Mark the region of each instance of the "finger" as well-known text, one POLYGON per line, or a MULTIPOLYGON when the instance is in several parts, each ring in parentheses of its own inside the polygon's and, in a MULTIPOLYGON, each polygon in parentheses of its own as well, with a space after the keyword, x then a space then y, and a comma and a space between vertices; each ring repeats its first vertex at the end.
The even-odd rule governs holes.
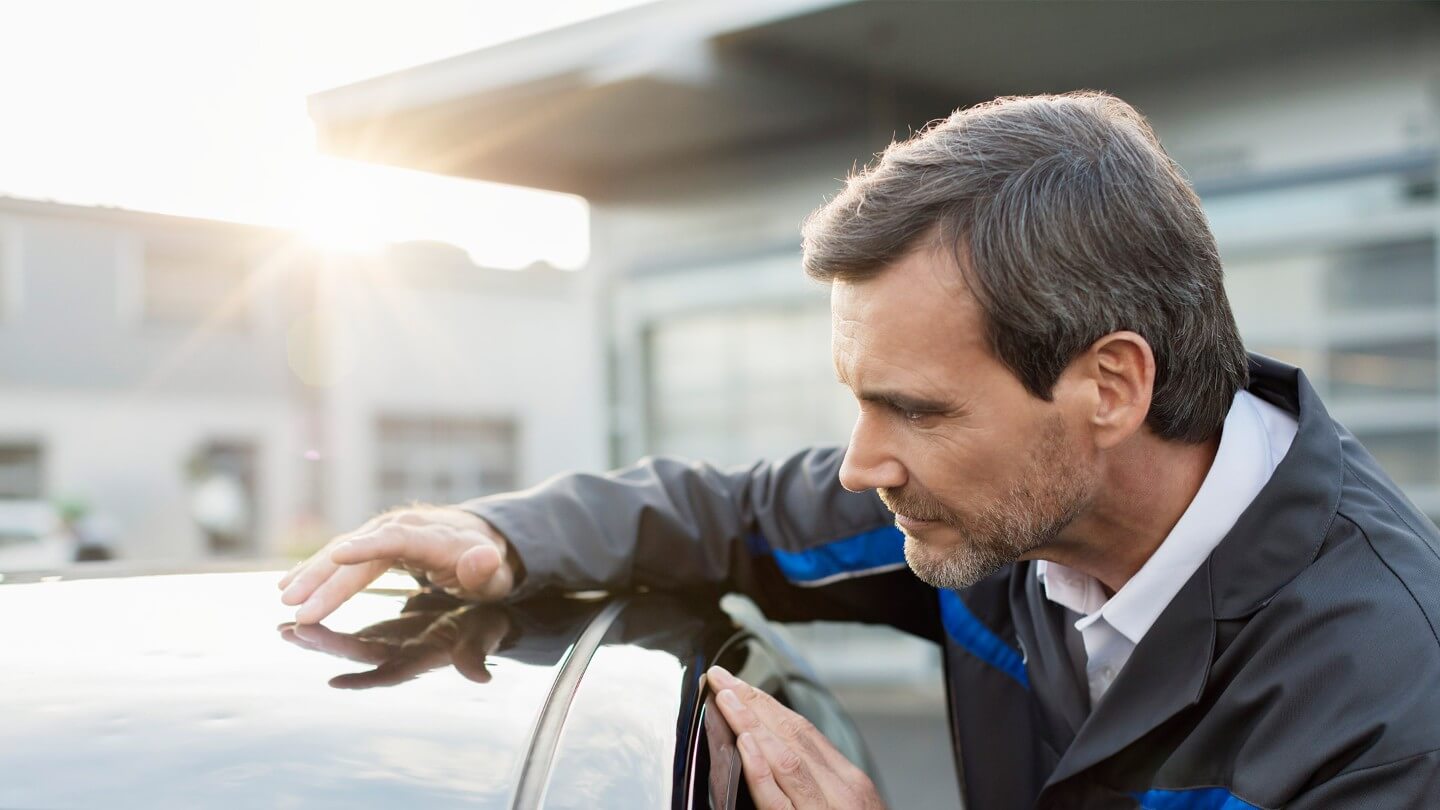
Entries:
POLYGON ((510 592, 512 585, 510 569, 502 563, 499 549, 488 542, 466 550, 460 557, 455 567, 460 587, 482 599, 499 599, 510 592))
MULTIPOLYGON (((332 547, 337 544, 338 540, 347 535, 341 535, 304 560, 292 567, 282 578, 278 584, 279 589, 286 590, 300 572, 320 560, 328 559, 332 547)), ((372 518, 348 534, 353 535, 362 534, 370 531, 381 522, 385 515, 381 515, 372 518)))
POLYGON ((330 558, 335 563, 346 565, 382 560, 393 562, 402 561, 408 566, 442 572, 453 571, 461 549, 459 542, 449 531, 434 526, 413 526, 390 522, 370 533, 356 536, 338 545, 331 551, 330 558))
POLYGON ((297 563, 285 574, 277 584, 278 588, 283 591, 300 571, 312 557, 297 563))
POLYGON ((769 697, 766 693, 741 680, 719 666, 713 666, 706 672, 707 682, 717 693, 717 699, 725 716, 737 733, 748 730, 753 731, 767 725, 765 716, 767 707, 761 701, 769 697))
POLYGON ((279 631, 282 639, 289 643, 307 650, 316 650, 315 646, 301 638, 297 635, 294 629, 294 625, 282 626, 279 631))
POLYGON ((381 561, 357 565, 339 567, 333 575, 313 591, 296 612, 296 622, 304 624, 316 623, 327 617, 347 599, 362 590, 388 569, 388 563, 381 561))
MULTIPOLYGON (((768 739, 775 739, 789 752, 802 759, 813 763, 813 767, 805 767, 811 783, 815 782, 814 769, 831 770, 830 764, 811 736, 818 736, 818 732, 803 718, 788 710, 780 707, 788 716, 779 715, 769 720, 755 710, 761 703, 754 695, 770 698, 759 690, 751 689, 751 701, 747 703, 733 689, 722 689, 717 696, 717 701, 726 720, 735 732, 753 734, 761 743, 768 739)), ((775 763, 774 757, 770 757, 770 762, 775 763)))
POLYGON ((497 651, 514 625, 508 612, 488 606, 472 606, 456 618, 460 628, 455 646, 472 654, 488 655, 497 651))
POLYGON ((821 786, 815 763, 767 729, 763 728, 753 733, 747 733, 757 745, 779 787, 794 805, 801 808, 816 807, 848 806, 842 802, 831 802, 821 786))
POLYGON ((487 683, 491 678, 485 663, 488 656, 497 650, 512 626, 510 620, 505 613, 484 607, 475 607, 461 617, 461 629, 457 643, 453 646, 452 661, 455 669, 468 679, 480 683, 487 683))
POLYGON ((427 649, 400 655, 382 663, 374 669, 366 672, 343 674, 333 678, 328 682, 333 688, 350 689, 363 689, 396 685, 413 679, 424 673, 445 665, 448 661, 448 657, 443 650, 427 649))
POLYGON ((337 633, 319 624, 298 624, 293 627, 293 633, 300 639, 310 644, 315 650, 362 663, 377 664, 385 660, 390 654, 391 646, 381 642, 364 640, 349 634, 337 633))
POLYGON ((801 750, 819 766, 823 766, 837 771, 849 763, 808 719, 780 703, 773 696, 758 689, 752 689, 748 705, 766 728, 788 744, 801 750))
POLYGON ((718 699, 724 713, 728 708, 749 730, 771 767, 780 786, 797 806, 870 807, 880 800, 869 777, 849 761, 804 717, 780 704, 770 695, 750 686, 750 699, 746 703, 731 689, 722 690, 718 699))
POLYGON ((748 732, 740 735, 737 741, 741 756, 742 770, 754 804, 760 810, 792 810, 795 806, 780 787, 766 758, 757 745, 753 736, 748 732))
POLYGON ((801 750, 816 763, 838 773, 848 772, 853 766, 808 719, 785 706, 769 694, 748 684, 716 665, 707 674, 707 679, 717 688, 725 688, 734 693, 758 722, 759 726, 767 729, 789 744, 801 750))
POLYGON ((455 669, 464 677, 473 682, 483 684, 490 682, 492 677, 485 665, 485 657, 457 656, 452 662, 455 669))
POLYGON ((764 727, 760 719, 740 698, 733 689, 724 689, 717 693, 716 701, 727 723, 736 734, 758 731, 764 727))
POLYGON ((418 637, 432 624, 445 614, 438 611, 425 611, 406 614, 370 625, 354 633, 354 637, 371 642, 381 642, 392 645, 398 645, 418 637))
POLYGON ((729 726, 741 737, 748 737, 756 742, 776 780, 787 795, 796 805, 824 804, 824 795, 819 786, 812 767, 805 762, 809 756, 817 767, 825 767, 822 760, 812 746, 793 747, 780 739, 744 701, 731 689, 722 689, 717 696, 717 702, 729 726))
POLYGON ((329 579, 339 567, 322 553, 306 563, 281 594, 281 602, 288 605, 298 605, 309 599, 316 589, 329 579))

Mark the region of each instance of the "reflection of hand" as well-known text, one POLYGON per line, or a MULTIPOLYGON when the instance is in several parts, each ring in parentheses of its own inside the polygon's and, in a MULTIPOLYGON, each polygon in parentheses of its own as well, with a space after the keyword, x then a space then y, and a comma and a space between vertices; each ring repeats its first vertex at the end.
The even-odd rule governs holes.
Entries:
POLYGON ((297 605, 296 622, 307 623, 320 622, 354 594, 362 590, 391 567, 401 566, 426 576, 431 583, 456 596, 479 601, 495 601, 508 596, 519 576, 518 558, 510 552, 508 542, 489 523, 473 514, 454 507, 414 506, 394 510, 373 518, 356 530, 336 537, 310 558, 294 567, 279 583, 284 604, 297 605))
POLYGON ((332 687, 357 689, 393 685, 412 679, 425 672, 451 664, 466 678, 479 683, 487 683, 491 677, 485 666, 486 656, 496 651, 512 626, 508 613, 503 608, 481 605, 472 605, 448 611, 430 611, 408 614, 372 625, 354 634, 339 633, 317 624, 284 623, 279 628, 282 638, 301 647, 373 665, 370 671, 340 675, 329 681, 332 687))
POLYGON ((707 681, 717 692, 716 701, 729 727, 737 733, 744 776, 756 807, 762 810, 842 807, 875 809, 885 807, 876 788, 867 775, 848 760, 805 718, 785 707, 768 694, 745 683, 718 666, 707 671, 707 681))

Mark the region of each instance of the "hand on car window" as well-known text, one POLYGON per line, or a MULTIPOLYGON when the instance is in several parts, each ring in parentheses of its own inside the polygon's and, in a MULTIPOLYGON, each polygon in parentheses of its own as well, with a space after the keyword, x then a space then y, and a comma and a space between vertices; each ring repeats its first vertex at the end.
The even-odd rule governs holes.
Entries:
POLYGON ((800 810, 837 807, 877 810, 885 806, 872 780, 833 746, 807 719, 779 703, 774 697, 748 684, 718 666, 707 671, 707 683, 716 693, 716 702, 730 728, 736 735, 743 773, 753 802, 761 810, 800 810))
POLYGON ((372 519, 354 531, 336 537, 308 559, 294 567, 279 583, 284 604, 297 606, 296 621, 303 624, 319 622, 393 566, 398 566, 426 577, 434 585, 455 596, 478 601, 496 601, 509 594, 517 581, 519 564, 502 535, 478 516, 454 507, 414 506, 393 510, 372 519))
POLYGON ((337 688, 358 689, 396 685, 439 667, 452 666, 466 678, 479 683, 489 682, 490 675, 485 665, 486 657, 496 651, 511 629, 511 621, 507 611, 497 606, 471 605, 453 610, 411 613, 372 625, 353 634, 336 632, 318 624, 285 623, 278 628, 283 639, 301 647, 372 665, 374 669, 363 672, 343 674, 331 679, 330 685, 337 688))

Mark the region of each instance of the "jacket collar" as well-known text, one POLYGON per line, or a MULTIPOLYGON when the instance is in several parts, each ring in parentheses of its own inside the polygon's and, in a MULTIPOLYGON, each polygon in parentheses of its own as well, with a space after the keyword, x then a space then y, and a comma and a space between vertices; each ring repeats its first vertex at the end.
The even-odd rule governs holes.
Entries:
MULTIPOLYGON (((1202 698, 1213 660, 1217 620, 1244 618, 1254 613, 1313 560, 1338 509, 1343 470, 1337 429, 1301 370, 1258 355, 1250 355, 1250 392, 1298 416, 1298 433, 1272 477, 1199 570, 1187 582, 1137 646, 1126 666, 1089 716, 1047 782, 1047 789, 1105 760, 1202 698)), ((1034 576, 1031 566, 1017 566, 1018 576, 1034 576)))
POLYGON ((1344 472, 1337 428, 1301 370, 1258 355, 1251 355, 1251 393, 1297 415, 1299 426, 1295 441, 1264 488, 1209 558, 1215 619, 1241 619, 1254 613, 1313 561, 1338 510, 1344 472))

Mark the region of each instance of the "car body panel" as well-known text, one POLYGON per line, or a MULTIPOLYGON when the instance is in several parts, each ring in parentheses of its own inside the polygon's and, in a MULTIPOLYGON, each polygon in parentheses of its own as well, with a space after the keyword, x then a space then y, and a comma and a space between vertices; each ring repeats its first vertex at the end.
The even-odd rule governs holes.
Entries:
MULTIPOLYGON (((585 622, 549 622, 486 662, 492 681, 478 685, 452 667, 437 668, 394 688, 344 689, 329 685, 337 674, 371 668, 288 644, 276 631, 294 610, 280 605, 274 585, 279 573, 262 573, 108 579, 0 586, 0 634, 5 650, 0 668, 0 807, 227 807, 508 806, 540 707, 545 703, 560 662, 585 622)), ((380 590, 357 594, 326 623, 333 629, 350 632, 395 617, 406 603, 405 592, 380 590)), ((580 603, 575 613, 592 614, 597 606, 580 603)))
POLYGON ((682 792, 686 784, 687 754, 699 723, 698 703, 703 673, 727 639, 737 632, 736 626, 719 609, 686 603, 662 594, 647 594, 628 605, 610 625, 576 692, 559 743, 544 806, 549 807, 667 807, 682 792))
POLYGON ((730 777, 739 760, 705 717, 704 670, 717 661, 772 691, 808 672, 765 637, 774 633, 753 608, 722 609, 715 594, 685 598, 653 592, 584 599, 556 596, 508 606, 474 605, 437 593, 420 593, 410 579, 391 574, 347 602, 321 626, 295 627, 275 588, 279 571, 106 577, 0 585, 0 807, 304 808, 427 807, 667 808, 708 807, 709 760, 722 756, 730 777))

